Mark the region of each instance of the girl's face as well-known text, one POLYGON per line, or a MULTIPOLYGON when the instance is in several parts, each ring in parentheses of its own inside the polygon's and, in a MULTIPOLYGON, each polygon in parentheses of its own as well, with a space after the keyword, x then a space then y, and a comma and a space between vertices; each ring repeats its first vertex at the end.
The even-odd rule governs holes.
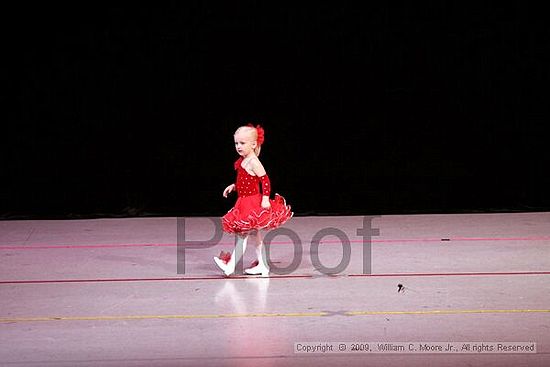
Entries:
POLYGON ((245 158, 249 156, 254 153, 254 149, 256 148, 257 142, 253 138, 249 132, 238 132, 234 135, 235 147, 238 154, 245 158))

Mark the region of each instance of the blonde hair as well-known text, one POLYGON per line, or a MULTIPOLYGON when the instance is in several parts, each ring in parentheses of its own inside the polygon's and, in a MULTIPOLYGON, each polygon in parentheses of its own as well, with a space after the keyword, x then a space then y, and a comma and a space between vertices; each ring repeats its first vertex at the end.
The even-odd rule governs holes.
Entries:
POLYGON ((241 126, 235 131, 234 135, 236 135, 239 133, 244 133, 249 135, 251 139, 251 140, 256 142, 256 146, 254 149, 256 156, 259 156, 261 149, 261 144, 258 143, 258 132, 256 128, 252 126, 241 126))

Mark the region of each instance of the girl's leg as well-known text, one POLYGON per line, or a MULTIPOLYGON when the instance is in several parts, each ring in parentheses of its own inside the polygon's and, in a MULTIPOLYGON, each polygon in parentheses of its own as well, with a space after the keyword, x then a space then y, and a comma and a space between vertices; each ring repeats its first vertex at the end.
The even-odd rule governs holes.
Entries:
POLYGON ((255 240, 256 249, 255 247, 258 263, 259 264, 251 268, 245 269, 245 273, 252 275, 268 276, 269 272, 269 268, 267 262, 267 256, 265 247, 262 241, 262 239, 259 229, 256 233, 256 242, 255 240))
POLYGON ((214 257, 214 261, 227 277, 235 272, 236 265, 243 256, 246 250, 248 235, 241 236, 237 234, 235 248, 231 256, 230 260, 226 263, 222 260, 217 257, 214 257))

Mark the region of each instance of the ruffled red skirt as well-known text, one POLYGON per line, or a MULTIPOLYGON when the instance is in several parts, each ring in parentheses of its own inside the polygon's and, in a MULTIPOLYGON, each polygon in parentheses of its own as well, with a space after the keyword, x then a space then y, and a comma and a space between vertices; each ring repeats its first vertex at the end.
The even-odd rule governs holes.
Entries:
POLYGON ((253 230, 264 229, 273 229, 280 226, 293 216, 290 205, 287 205, 285 199, 276 193, 274 199, 270 199, 271 206, 268 210, 261 207, 262 194, 256 195, 238 197, 234 207, 227 212, 222 218, 223 230, 228 233, 245 234, 253 230))

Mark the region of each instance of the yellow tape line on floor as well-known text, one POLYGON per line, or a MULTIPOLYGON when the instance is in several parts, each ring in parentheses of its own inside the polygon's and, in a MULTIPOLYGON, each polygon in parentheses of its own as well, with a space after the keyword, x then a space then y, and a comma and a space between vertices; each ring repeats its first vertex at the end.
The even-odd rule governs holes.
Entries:
MULTIPOLYGON (((83 316, 51 317, 29 317, 7 318, 0 318, 0 323, 34 322, 51 321, 108 321, 131 320, 168 319, 209 319, 232 318, 247 318, 270 317, 319 317, 333 315, 331 312, 319 312, 301 313, 297 312, 295 313, 260 313, 238 314, 214 314, 192 315, 131 315, 109 316, 83 316)), ((449 314, 487 314, 510 313, 550 313, 550 310, 540 309, 511 309, 509 310, 435 310, 413 311, 349 311, 340 313, 340 315, 348 316, 381 315, 426 315, 449 314)))
POLYGON ((240 314, 214 314, 210 315, 206 314, 202 315, 132 315, 110 316, 81 316, 59 317, 37 317, 15 318, 0 318, 0 323, 24 322, 43 321, 99 321, 122 320, 134 320, 157 319, 203 319, 226 318, 241 318, 264 317, 300 317, 325 316, 329 313, 321 312, 315 313, 262 313, 240 314))
POLYGON ((344 313, 351 316, 370 315, 392 315, 429 314, 466 314, 489 313, 550 313, 550 310, 538 309, 512 309, 508 310, 434 310, 412 311, 352 311, 344 313))

